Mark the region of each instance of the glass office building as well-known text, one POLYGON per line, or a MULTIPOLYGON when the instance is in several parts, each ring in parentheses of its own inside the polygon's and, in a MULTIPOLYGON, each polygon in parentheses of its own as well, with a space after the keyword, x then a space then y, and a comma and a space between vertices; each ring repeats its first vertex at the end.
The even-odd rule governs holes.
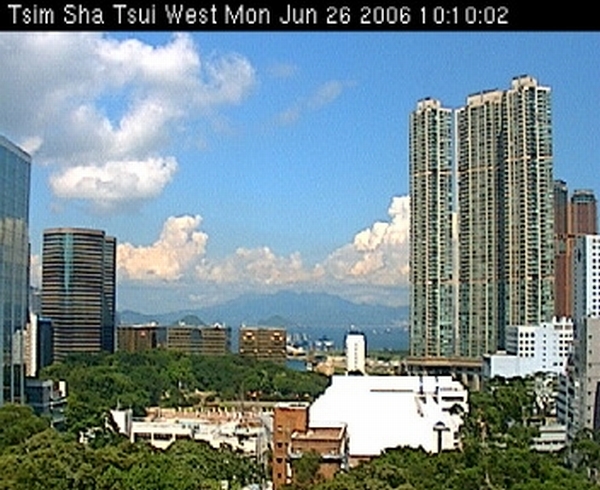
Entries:
POLYGON ((31 158, 28 154, 5 138, 0 135, 0 350, 2 354, 2 368, 0 372, 0 404, 22 402, 24 391, 24 373, 23 334, 27 319, 27 307, 29 288, 29 233, 28 229, 31 158))
POLYGON ((43 235, 42 270, 42 315, 51 319, 53 324, 53 356, 55 361, 62 361, 69 353, 94 352, 115 352, 115 276, 116 242, 115 238, 106 236, 104 231, 84 228, 58 228, 45 230, 43 235))

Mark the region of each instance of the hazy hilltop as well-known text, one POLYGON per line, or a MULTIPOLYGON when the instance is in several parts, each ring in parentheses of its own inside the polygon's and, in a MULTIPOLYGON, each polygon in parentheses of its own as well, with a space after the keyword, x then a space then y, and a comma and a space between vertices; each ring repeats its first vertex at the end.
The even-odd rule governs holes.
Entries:
POLYGON ((278 324, 288 327, 296 325, 344 326, 353 325, 358 326, 381 325, 404 325, 408 317, 408 306, 394 307, 355 303, 327 293, 299 293, 288 291, 284 291, 267 295, 255 294, 247 294, 221 304, 199 309, 182 310, 161 314, 149 314, 125 310, 119 313, 120 324, 131 324, 155 321, 161 324, 170 324, 183 318, 197 317, 204 323, 222 322, 231 326, 243 324, 254 325, 265 323, 272 325, 278 324))

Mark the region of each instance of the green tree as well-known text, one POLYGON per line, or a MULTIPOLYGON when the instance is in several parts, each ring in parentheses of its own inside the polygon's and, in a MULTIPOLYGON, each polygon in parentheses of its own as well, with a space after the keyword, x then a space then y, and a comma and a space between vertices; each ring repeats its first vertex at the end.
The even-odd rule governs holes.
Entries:
POLYGON ((317 451, 312 450, 304 453, 297 459, 292 462, 294 482, 291 486, 291 488, 299 490, 308 489, 320 479, 319 471, 321 462, 321 456, 317 451))
POLYGON ((49 425, 48 421, 35 415, 33 411, 29 406, 10 404, 6 404, 0 407, 0 453, 8 448, 25 442, 28 438, 37 433, 44 431, 49 425))

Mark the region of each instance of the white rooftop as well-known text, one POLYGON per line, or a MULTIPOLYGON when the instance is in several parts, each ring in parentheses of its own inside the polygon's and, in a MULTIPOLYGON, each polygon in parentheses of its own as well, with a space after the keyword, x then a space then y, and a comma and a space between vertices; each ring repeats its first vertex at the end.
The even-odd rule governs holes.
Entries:
POLYGON ((350 443, 349 450, 351 456, 377 456, 385 449, 399 446, 422 447, 429 452, 436 452, 438 447, 438 433, 434 428, 440 421, 446 429, 443 434, 442 449, 451 449, 455 447, 454 435, 462 423, 461 415, 450 415, 449 408, 457 403, 464 411, 468 411, 467 400, 467 393, 462 385, 450 377, 420 376, 333 376, 331 384, 323 395, 316 400, 310 408, 309 418, 311 427, 319 427, 341 422, 347 423, 350 443), (443 401, 447 395, 451 401, 443 401))

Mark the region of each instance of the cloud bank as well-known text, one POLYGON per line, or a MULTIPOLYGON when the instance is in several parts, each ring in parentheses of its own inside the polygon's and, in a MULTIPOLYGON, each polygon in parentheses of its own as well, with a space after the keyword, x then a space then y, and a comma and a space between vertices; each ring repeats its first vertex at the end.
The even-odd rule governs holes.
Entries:
POLYGON ((386 294, 408 285, 409 222, 409 197, 394 197, 388 210, 390 220, 377 222, 356 234, 351 242, 334 251, 322 262, 310 266, 304 263, 299 252, 282 257, 267 247, 249 248, 239 248, 233 253, 221 259, 212 259, 205 254, 209 236, 200 229, 202 222, 200 216, 170 217, 165 223, 159 237, 153 244, 146 246, 136 246, 128 243, 118 244, 117 252, 119 277, 122 282, 150 285, 155 285, 168 283, 179 286, 186 285, 190 291, 188 299, 202 301, 207 295, 201 293, 204 288, 226 289, 229 294, 256 291, 268 292, 292 286, 299 289, 325 290, 358 300, 394 302, 394 298, 385 298, 386 294))
POLYGON ((172 282, 181 279, 193 266, 196 261, 201 260, 205 253, 208 235, 198 230, 202 220, 200 216, 169 217, 164 224, 159 239, 150 246, 135 246, 128 243, 117 244, 117 266, 120 278, 143 282, 150 281, 172 282))

